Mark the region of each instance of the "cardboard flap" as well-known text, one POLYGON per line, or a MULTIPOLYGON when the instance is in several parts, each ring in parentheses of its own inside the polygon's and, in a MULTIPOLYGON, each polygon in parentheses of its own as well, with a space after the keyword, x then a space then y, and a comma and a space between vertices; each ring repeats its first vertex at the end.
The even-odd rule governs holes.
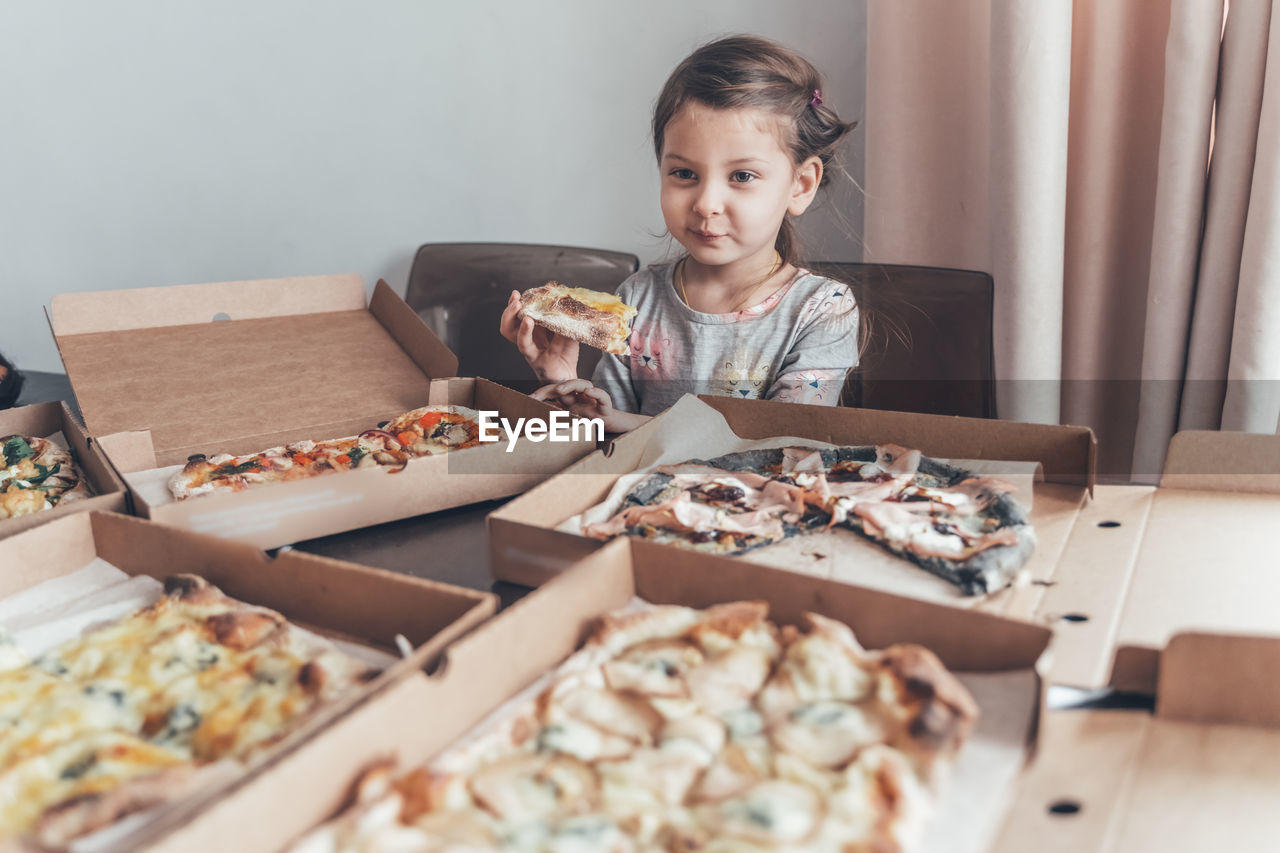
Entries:
POLYGON ((411 324, 402 316, 407 306, 385 286, 379 297, 379 313, 393 319, 389 326, 364 305, 363 287, 358 276, 331 276, 58 296, 52 309, 59 349, 91 434, 98 436, 149 429, 158 465, 182 462, 192 453, 256 452, 270 445, 257 446, 259 436, 278 442, 341 437, 324 429, 351 423, 364 427, 427 403, 431 381, 417 361, 436 367, 449 367, 447 358, 431 350, 438 342, 418 320, 411 324))
POLYGON ((1186 632, 1173 636, 1161 656, 1156 712, 1162 718, 1201 723, 1229 723, 1280 728, 1280 683, 1274 676, 1280 669, 1280 636, 1252 636, 1186 632))
POLYGON ((395 339, 400 341, 406 352, 429 378, 438 379, 456 376, 458 368, 458 358, 409 305, 395 293, 385 280, 379 279, 370 302, 369 309, 395 339))
POLYGON ((1181 431, 1172 437, 1161 484, 1162 488, 1280 494, 1280 435, 1272 435, 1216 431, 1181 431))
POLYGON ((50 321, 55 337, 169 326, 205 324, 223 318, 235 320, 335 311, 362 310, 365 306, 364 283, 357 273, 277 279, 199 284, 56 295, 51 302, 50 321))
POLYGON ((126 473, 153 468, 157 466, 156 454, 150 431, 146 430, 108 434, 97 439, 99 446, 117 470, 126 473))
POLYGON ((1097 441, 1091 429, 1084 427, 1045 425, 971 418, 812 405, 702 395, 698 398, 723 414, 732 430, 743 438, 754 439, 793 434, 797 407, 805 410, 805 436, 837 444, 872 444, 893 443, 916 449, 931 457, 1034 461, 1042 463, 1045 481, 1085 486, 1092 492, 1096 479, 1097 441))

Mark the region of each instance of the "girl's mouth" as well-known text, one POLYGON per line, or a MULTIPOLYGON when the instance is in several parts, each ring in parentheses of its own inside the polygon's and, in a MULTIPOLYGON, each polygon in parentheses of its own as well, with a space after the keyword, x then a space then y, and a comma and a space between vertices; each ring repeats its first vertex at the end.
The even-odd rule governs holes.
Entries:
POLYGON ((709 243, 712 243, 726 236, 725 234, 720 234, 702 231, 700 230, 692 230, 691 233, 701 241, 709 243))

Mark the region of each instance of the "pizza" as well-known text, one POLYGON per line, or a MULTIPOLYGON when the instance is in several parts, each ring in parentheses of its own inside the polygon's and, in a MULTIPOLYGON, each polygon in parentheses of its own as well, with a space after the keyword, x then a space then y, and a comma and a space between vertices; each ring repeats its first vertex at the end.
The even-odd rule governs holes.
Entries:
POLYGON ((12 648, 3 656, 7 668, 0 672, 0 838, 55 846, 108 825, 126 815, 180 797, 202 778, 197 771, 220 761, 247 759, 283 737, 319 708, 351 692, 376 674, 316 635, 298 630, 276 612, 238 602, 195 575, 176 575, 166 580, 164 598, 124 619, 96 628, 29 661, 12 648))
POLYGON ((1011 497, 1011 486, 993 478, 983 477, 895 445, 828 448, 791 447, 738 452, 706 461, 660 466, 626 495, 621 508, 607 521, 587 525, 582 532, 597 539, 626 534, 693 549, 724 554, 738 554, 808 532, 839 527, 850 529, 956 585, 966 596, 992 592, 1009 585, 1035 549, 1035 533, 1022 507, 1011 497))
POLYGON ((456 406, 427 406, 406 413, 390 421, 383 429, 392 436, 401 447, 412 456, 423 456, 470 448, 480 444, 478 414, 472 410, 456 406))
POLYGON ((357 436, 323 441, 304 441, 272 448, 246 456, 196 454, 170 479, 169 488, 176 501, 207 494, 241 491, 256 486, 302 479, 359 468, 390 467, 398 471, 412 458, 470 448, 479 444, 479 417, 477 411, 461 406, 426 406, 410 411, 378 427, 366 430, 357 436))
POLYGON ((398 777, 383 763, 358 780, 353 806, 297 843, 290 853, 343 850, 458 851, 706 851, 710 853, 900 851, 917 843, 946 772, 975 726, 979 710, 965 688, 928 649, 913 644, 866 651, 845 624, 810 613, 800 627, 770 623, 766 602, 738 601, 700 610, 677 606, 648 606, 605 616, 584 648, 564 662, 541 691, 509 708, 427 766, 398 777))
POLYGON ((47 439, 18 435, 11 435, 0 439, 0 519, 12 518, 27 515, 90 496, 88 487, 70 452, 47 439))
POLYGON ((566 287, 554 281, 522 292, 519 317, 526 317, 553 332, 613 354, 624 355, 629 352, 626 342, 630 333, 629 324, 636 314, 637 308, 624 303, 612 294, 581 288, 566 287))

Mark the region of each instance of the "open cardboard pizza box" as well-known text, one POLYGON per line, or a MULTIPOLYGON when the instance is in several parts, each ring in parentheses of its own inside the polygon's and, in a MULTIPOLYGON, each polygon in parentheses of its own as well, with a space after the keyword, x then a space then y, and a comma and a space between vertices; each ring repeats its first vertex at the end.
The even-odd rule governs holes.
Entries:
MULTIPOLYGON (((1227 433, 1191 433, 1175 437, 1163 486, 1095 486, 1096 443, 1090 430, 1082 428, 709 397, 685 398, 664 414, 490 514, 491 563, 495 578, 535 586, 601 545, 599 541, 556 530, 567 519, 601 502, 618 480, 663 452, 664 436, 707 435, 726 428, 745 441, 785 435, 842 445, 896 443, 942 459, 1036 463, 1040 473, 1031 485, 1030 517, 1038 541, 1020 584, 988 596, 968 597, 906 560, 848 533, 841 541, 849 550, 820 558, 797 549, 763 548, 739 558, 937 602, 1050 625, 1059 631, 1049 682, 1091 688, 1107 685, 1153 693, 1152 657, 1174 631, 1189 627, 1250 630, 1273 624, 1280 580, 1259 579, 1255 566, 1275 565, 1276 556, 1266 537, 1280 510, 1280 438, 1227 433)), ((804 536, 791 541, 806 549, 804 536)))
POLYGON ((0 438, 14 434, 51 439, 60 446, 70 451, 91 492, 90 497, 65 503, 31 515, 0 520, 0 539, 7 537, 72 513, 92 511, 128 512, 128 496, 126 487, 102 453, 96 442, 89 437, 64 402, 47 402, 0 411, 0 438))
POLYGON ((1276 848, 1276 804, 1280 799, 1280 688, 1272 674, 1280 670, 1280 636, 1181 633, 1172 637, 1160 656, 1155 714, 1131 710, 1051 710, 1043 720, 1036 759, 1023 777, 1016 800, 993 853, 1020 853, 1030 850, 1095 851, 1102 853, 1164 853, 1170 851, 1272 850, 1276 848))
POLYGON ((1004 817, 1007 800, 1033 744, 1045 694, 1041 674, 1051 631, 996 615, 957 609, 724 558, 666 549, 644 542, 620 540, 608 544, 449 647, 430 675, 415 672, 352 711, 298 750, 235 789, 184 824, 149 839, 148 853, 217 848, 249 853, 276 851, 340 809, 361 770, 392 756, 405 771, 444 750, 507 701, 555 667, 577 647, 596 616, 642 601, 700 607, 742 599, 769 601, 772 621, 796 624, 808 610, 836 618, 851 626, 864 646, 877 649, 897 642, 921 643, 934 651, 968 686, 983 709, 983 720, 964 752, 970 759, 954 767, 948 797, 930 838, 948 841, 925 848, 934 851, 982 851, 1004 817))
POLYGON ((355 470, 234 493, 173 502, 160 469, 181 466, 193 454, 250 454, 289 442, 347 437, 426 404, 457 404, 514 418, 549 418, 549 405, 483 379, 453 379, 458 360, 387 283, 379 281, 367 306, 364 283, 356 274, 58 295, 52 302, 50 323, 88 428, 131 488, 135 513, 164 523, 250 542, 266 548, 521 492, 596 448, 590 437, 564 442, 518 442, 511 453, 504 442, 413 460, 395 476, 380 468, 355 470))
MULTIPOLYGON (((133 832, 144 833, 189 811, 217 791, 281 756, 347 709, 437 657, 440 650, 497 611, 497 598, 491 594, 293 551, 272 558, 251 545, 221 540, 117 514, 79 513, 0 541, 0 621, 22 645, 25 636, 50 644, 77 636, 86 625, 122 618, 138 608, 132 597, 140 575, 158 579, 181 573, 199 574, 233 598, 277 611, 295 625, 335 641, 344 652, 384 669, 380 676, 347 696, 319 709, 280 742, 255 755, 233 779, 221 772, 209 789, 151 812, 133 832), (133 581, 103 585, 103 575, 128 575, 133 581), (405 656, 398 648, 397 634, 413 649, 405 656)), ((109 844, 136 850, 133 836, 109 844)))

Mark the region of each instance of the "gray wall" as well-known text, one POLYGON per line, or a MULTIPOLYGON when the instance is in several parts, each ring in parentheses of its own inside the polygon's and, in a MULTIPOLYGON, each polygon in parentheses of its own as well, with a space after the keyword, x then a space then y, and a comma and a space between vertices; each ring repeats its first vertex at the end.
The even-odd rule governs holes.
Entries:
MULTIPOLYGON (((415 246, 428 241, 500 241, 566 243, 628 250, 651 262, 667 255, 647 126, 651 104, 671 67, 695 45, 721 33, 750 31, 782 40, 809 56, 829 78, 827 97, 845 117, 862 119, 866 0, 719 0, 715 2, 563 0, 556 2, 336 2, 332 0, 146 0, 25 3, 3 0, 0 17, 0 349, 26 369, 61 370, 42 309, 60 292, 353 271, 403 288, 415 246)), ((847 187, 802 219, 814 257, 857 259, 862 201, 847 187)), ((861 180, 861 131, 848 148, 850 171, 861 180)))

